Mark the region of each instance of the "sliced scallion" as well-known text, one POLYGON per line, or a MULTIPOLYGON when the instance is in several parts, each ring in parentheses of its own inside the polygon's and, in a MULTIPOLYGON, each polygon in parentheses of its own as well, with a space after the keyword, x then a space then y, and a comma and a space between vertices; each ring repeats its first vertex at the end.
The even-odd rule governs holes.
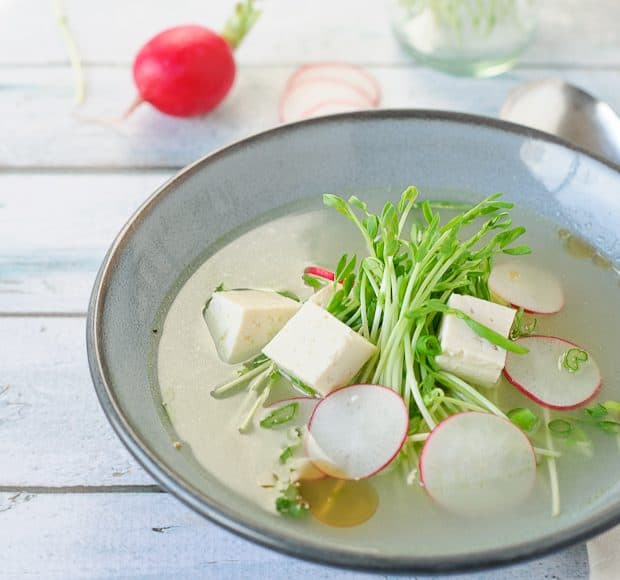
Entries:
POLYGON ((260 421, 260 426, 263 428, 270 429, 288 422, 292 420, 296 415, 299 407, 299 403, 293 402, 277 408, 266 417, 260 421))

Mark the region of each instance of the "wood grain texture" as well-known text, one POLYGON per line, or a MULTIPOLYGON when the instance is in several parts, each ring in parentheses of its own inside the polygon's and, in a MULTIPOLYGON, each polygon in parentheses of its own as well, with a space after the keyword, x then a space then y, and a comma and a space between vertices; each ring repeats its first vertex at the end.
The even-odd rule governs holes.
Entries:
MULTIPOLYGON (((272 127, 278 123, 278 102, 293 67, 243 67, 231 93, 220 107, 205 118, 179 119, 163 116, 148 105, 142 105, 126 122, 110 124, 91 120, 118 117, 133 99, 133 89, 128 68, 98 67, 89 70, 91 96, 78 113, 72 109, 72 78, 67 67, 25 68, 9 68, 1 71, 6 90, 0 90, 0 115, 5 133, 12 136, 0 143, 0 168, 129 168, 180 167, 222 146, 249 135, 272 127)), ((405 108, 410 107, 453 110, 496 116, 508 92, 522 82, 558 75, 554 69, 516 70, 499 78, 486 80, 452 77, 425 68, 398 67, 370 67, 383 89, 382 106, 386 108, 405 108)), ((561 72, 562 77, 586 88, 620 111, 620 71, 610 71, 573 69, 561 72)))
MULTIPOLYGON (((0 547, 3 577, 14 579, 41 577, 52 579, 81 578, 95 579, 132 578, 168 578, 226 580, 311 578, 361 580, 372 576, 326 568, 285 557, 238 538, 195 515, 167 494, 32 494, 15 492, 0 494, 0 528, 12 531, 3 537, 0 547)), ((585 547, 581 545, 564 552, 525 565, 484 573, 448 577, 455 580, 531 580, 535 578, 582 579, 587 577, 587 567, 584 563, 585 547)))
POLYGON ((99 405, 90 379, 85 352, 85 319, 0 318, 0 487, 41 486, 59 487, 70 486, 149 485, 154 482, 130 456, 109 426, 99 405))
MULTIPOLYGON (((108 486, 149 485, 153 482, 128 455, 109 427, 97 403, 88 374, 83 344, 84 321, 69 319, 0 319, 0 342, 3 346, 2 367, 3 382, 0 388, 0 488, 5 491, 0 492, 0 530, 12 530, 0 544, 0 560, 7 578, 37 577, 56 578, 176 577, 191 578, 246 578, 271 577, 277 580, 291 577, 356 578, 363 576, 308 565, 276 555, 230 535, 192 513, 166 494, 118 493, 40 493, 54 488, 71 486, 82 492, 93 485, 102 490, 108 486)), ((547 575, 565 579, 586 577, 585 548, 581 546, 534 563, 482 575, 456 576, 463 579, 523 579, 547 575)))
POLYGON ((141 202, 170 176, 170 172, 154 172, 123 174, 88 173, 76 174, 50 173, 22 174, 0 174, 0 312, 85 312, 93 281, 106 250, 121 227, 141 202))
MULTIPOLYGON (((89 98, 79 112, 72 109, 73 85, 66 52, 55 24, 50 3, 40 0, 0 1, 0 111, 5 138, 0 143, 0 256, 0 558, 0 578, 212 578, 216 579, 365 578, 369 576, 319 567, 274 554, 235 537, 196 516, 165 493, 137 493, 154 482, 128 455, 106 422, 94 395, 85 359, 83 316, 96 270, 112 238, 141 201, 179 167, 220 146, 277 124, 277 103, 287 78, 299 63, 337 59, 367 65, 383 86, 385 107, 427 107, 496 115, 507 92, 522 81, 553 76, 577 83, 620 109, 620 5, 617 1, 547 0, 542 4, 541 33, 515 71, 489 82, 451 77, 417 66, 397 43, 390 30, 385 1, 316 0, 302 4, 289 0, 264 0, 262 20, 235 56, 241 65, 235 88, 224 104, 206 119, 170 120, 144 105, 124 124, 85 121, 118 117, 135 97, 129 64, 138 47, 151 35, 175 23, 199 22, 219 30, 236 0, 178 0, 167 2, 111 0, 101 3, 67 0, 63 3, 86 65, 89 98), (62 488, 77 493, 48 493, 62 488)), ((450 577, 465 580, 586 579, 587 559, 584 545, 545 559, 492 573, 450 577)))
MULTIPOLYGON (((408 64, 412 61, 392 36, 388 14, 389 0, 360 1, 356 0, 315 0, 302 4, 289 0, 265 0, 262 4, 263 14, 255 29, 238 51, 237 58, 241 64, 294 64, 323 60, 341 60, 366 64, 408 64)), ((84 61, 91 64, 129 64, 141 44, 154 34, 167 27, 188 22, 200 23, 216 30, 221 29, 236 0, 224 0, 206 3, 200 0, 177 0, 173 3, 148 0, 110 0, 104 3, 65 0, 66 13, 84 61)), ((537 40, 525 54, 522 61, 525 65, 555 64, 568 65, 592 64, 612 66, 620 66, 620 32, 616 24, 620 16, 620 5, 614 0, 584 1, 580 0, 545 0, 541 5, 540 32, 537 40)), ((0 64, 39 65, 66 63, 67 56, 51 10, 51 4, 37 0, 4 1, 0 7, 0 64)))

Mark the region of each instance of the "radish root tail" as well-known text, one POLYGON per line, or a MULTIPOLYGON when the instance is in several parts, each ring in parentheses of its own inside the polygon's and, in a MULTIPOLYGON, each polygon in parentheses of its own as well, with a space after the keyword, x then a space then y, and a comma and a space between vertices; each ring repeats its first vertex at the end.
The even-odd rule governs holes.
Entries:
POLYGON ((134 111, 144 102, 143 98, 138 94, 132 103, 125 112, 121 115, 120 120, 123 121, 133 114, 134 111))

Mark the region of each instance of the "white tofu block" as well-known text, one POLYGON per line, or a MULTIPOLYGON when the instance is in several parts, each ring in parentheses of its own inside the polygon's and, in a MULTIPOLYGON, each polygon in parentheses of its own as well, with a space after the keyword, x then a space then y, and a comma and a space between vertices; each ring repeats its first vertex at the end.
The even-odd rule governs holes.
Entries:
POLYGON ((302 307, 263 350, 264 354, 274 361, 281 369, 324 395, 338 387, 348 384, 376 350, 375 346, 318 305, 312 302, 306 302, 302 307))
POLYGON ((316 304, 322 308, 326 308, 331 298, 337 289, 341 288, 340 284, 336 287, 333 286, 335 285, 331 282, 327 284, 317 292, 316 292, 306 301, 316 304))
POLYGON ((227 363, 236 364, 259 354, 264 346, 281 330, 286 323, 301 307, 300 303, 272 291, 254 290, 231 290, 214 293, 204 313, 204 317, 220 358, 227 363))
MULTIPOLYGON (((475 385, 491 387, 496 384, 504 367, 507 353, 504 349, 492 344, 477 334, 462 320, 453 315, 443 315, 439 336, 443 354, 436 357, 437 364, 442 368, 475 385)), ((470 296, 452 294, 448 301, 448 306, 462 311, 474 320, 490 328, 504 337, 508 337, 516 313, 515 309, 470 296)))

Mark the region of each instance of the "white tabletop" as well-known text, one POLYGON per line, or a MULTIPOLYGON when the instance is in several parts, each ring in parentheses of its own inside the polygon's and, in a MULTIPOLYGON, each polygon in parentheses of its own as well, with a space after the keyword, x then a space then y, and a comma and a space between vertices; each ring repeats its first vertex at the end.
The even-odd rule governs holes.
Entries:
MULTIPOLYGON (((181 120, 164 117, 145 105, 122 125, 85 122, 86 117, 116 117, 135 97, 129 66, 137 48, 153 33, 177 23, 198 22, 218 29, 232 8, 232 0, 176 0, 172 2, 142 0, 66 1, 65 8, 86 65, 88 96, 85 106, 74 110, 72 75, 49 1, 38 0, 0 1, 0 125, 4 128, 0 151, 0 480, 0 578, 146 578, 355 578, 359 574, 320 567, 288 558, 250 544, 200 518, 160 489, 126 452, 109 427, 97 403, 87 369, 83 335, 88 294, 108 243, 139 203, 178 168, 217 147, 276 124, 278 100, 288 76, 301 63, 336 59, 365 65, 378 78, 384 95, 382 106, 437 108, 495 115, 509 90, 524 80, 557 76, 577 83, 620 109, 620 5, 615 1, 544 1, 541 36, 516 69, 498 79, 482 80, 450 77, 418 66, 398 47, 389 29, 384 2, 377 0, 264 0, 264 15, 237 55, 240 68, 234 89, 220 109, 204 119, 181 120)), ((586 548, 581 545, 541 560, 490 573, 456 577, 472 579, 586 578, 587 570, 586 548)))

